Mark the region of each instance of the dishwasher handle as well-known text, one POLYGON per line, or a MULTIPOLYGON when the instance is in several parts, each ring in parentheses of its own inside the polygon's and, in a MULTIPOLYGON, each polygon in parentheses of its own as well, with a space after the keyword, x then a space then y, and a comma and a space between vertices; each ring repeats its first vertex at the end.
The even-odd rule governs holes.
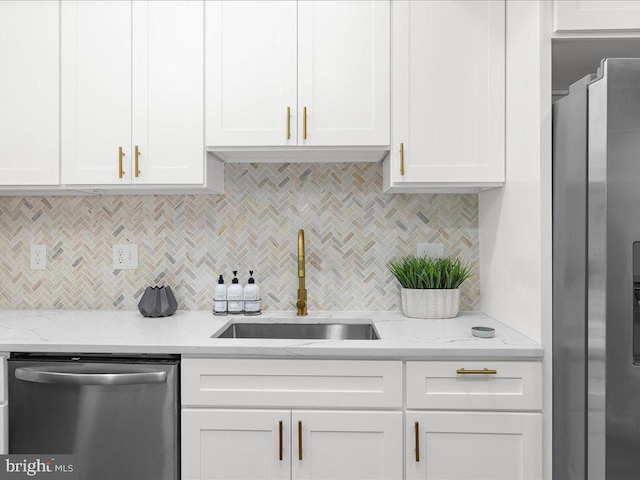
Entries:
POLYGON ((15 377, 19 380, 37 383, 56 384, 81 386, 90 385, 110 386, 119 385, 150 384, 165 383, 167 378, 167 373, 164 371, 140 372, 130 373, 81 373, 39 370, 34 368, 23 367, 15 369, 15 377))

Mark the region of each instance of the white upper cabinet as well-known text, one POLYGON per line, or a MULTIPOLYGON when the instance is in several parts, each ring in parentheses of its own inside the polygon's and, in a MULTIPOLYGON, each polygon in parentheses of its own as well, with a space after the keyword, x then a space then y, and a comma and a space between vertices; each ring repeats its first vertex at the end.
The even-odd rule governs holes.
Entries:
POLYGON ((322 1, 300 0, 298 4, 298 132, 302 132, 299 144, 304 145, 329 146, 389 145, 390 139, 390 3, 386 1, 322 1))
POLYGON ((300 0, 242 2, 224 0, 206 2, 206 142, 209 147, 304 146, 388 146, 390 138, 390 2, 377 0, 320 1, 300 0))
POLYGON ((204 178, 204 5, 202 0, 182 1, 137 0, 133 1, 90 1, 62 0, 62 183, 72 185, 166 184, 203 184, 204 178))
POLYGON ((392 148, 384 168, 384 188, 390 192, 431 191, 435 190, 466 191, 502 185, 505 177, 505 0, 473 1, 393 1, 392 47, 393 51, 392 80, 392 148))
POLYGON ((284 146, 297 144, 296 127, 297 79, 297 40, 296 31, 297 3, 291 0, 273 1, 206 1, 206 77, 207 145, 228 146, 284 146))
POLYGON ((59 183, 59 9, 59 2, 23 1, 1 1, 0 6, 0 63, 3 72, 0 76, 0 185, 55 185, 59 183))
POLYGON ((628 0, 559 0, 554 1, 555 9, 555 32, 561 32, 632 30, 640 30, 640 1, 628 0))
POLYGON ((105 184, 130 183, 131 169, 123 167, 123 174, 119 175, 120 149, 123 161, 129 162, 131 155, 131 42, 132 14, 130 1, 79 1, 63 0, 61 16, 62 80, 62 184, 105 184))
POLYGON ((202 0, 184 1, 145 1, 135 0, 133 4, 133 127, 132 134, 133 152, 132 183, 157 184, 201 184, 204 179, 204 35, 204 4, 202 0), (138 160, 136 169, 136 146, 138 160))

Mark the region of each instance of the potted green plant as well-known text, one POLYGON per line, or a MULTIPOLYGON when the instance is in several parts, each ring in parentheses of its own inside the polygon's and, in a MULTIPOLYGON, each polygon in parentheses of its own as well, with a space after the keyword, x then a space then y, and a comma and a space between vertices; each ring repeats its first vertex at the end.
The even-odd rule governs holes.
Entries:
POLYGON ((460 301, 460 285, 473 274, 471 266, 458 258, 448 257, 418 257, 409 255, 389 263, 388 268, 401 285, 401 297, 402 309, 405 316, 415 318, 452 318, 458 314, 460 301))

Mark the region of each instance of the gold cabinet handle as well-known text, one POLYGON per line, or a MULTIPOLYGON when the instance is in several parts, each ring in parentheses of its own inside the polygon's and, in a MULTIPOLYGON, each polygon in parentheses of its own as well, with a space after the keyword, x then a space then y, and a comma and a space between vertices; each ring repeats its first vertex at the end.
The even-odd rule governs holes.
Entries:
POLYGON ((307 106, 303 107, 303 138, 306 139, 307 139, 307 106))
POLYGON ((402 143, 400 143, 400 172, 401 176, 404 176, 405 172, 404 165, 404 144, 402 143))
POLYGON ((497 370, 496 370, 485 368, 481 370, 467 370, 463 368, 456 370, 457 375, 458 374, 497 374, 497 370))
POLYGON ((419 427, 419 422, 416 421, 414 425, 415 433, 415 461, 418 462, 420 461, 420 455, 419 440, 420 436, 419 427))
POLYGON ((291 112, 290 114, 291 107, 288 106, 287 109, 287 139, 290 139, 291 137, 291 112))
POLYGON ((302 448, 302 422, 298 420, 298 455, 299 461, 302 461, 303 457, 302 448))
POLYGON ((283 421, 279 421, 279 460, 282 461, 283 459, 283 421))
POLYGON ((125 154, 123 151, 123 147, 119 146, 118 154, 119 158, 119 178, 122 179, 125 173, 123 169, 123 158, 125 154))
POLYGON ((138 177, 140 173, 139 166, 139 157, 141 154, 138 147, 137 144, 134 148, 134 159, 135 163, 134 170, 134 174, 136 178, 138 177))

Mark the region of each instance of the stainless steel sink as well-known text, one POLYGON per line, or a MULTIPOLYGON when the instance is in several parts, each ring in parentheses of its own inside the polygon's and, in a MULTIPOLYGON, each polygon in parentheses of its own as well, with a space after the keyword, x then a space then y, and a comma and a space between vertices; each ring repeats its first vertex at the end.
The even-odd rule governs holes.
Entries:
POLYGON ((213 335, 212 338, 249 338, 272 339, 310 339, 345 340, 376 340, 380 338, 373 324, 369 323, 233 323, 219 335, 213 335))

